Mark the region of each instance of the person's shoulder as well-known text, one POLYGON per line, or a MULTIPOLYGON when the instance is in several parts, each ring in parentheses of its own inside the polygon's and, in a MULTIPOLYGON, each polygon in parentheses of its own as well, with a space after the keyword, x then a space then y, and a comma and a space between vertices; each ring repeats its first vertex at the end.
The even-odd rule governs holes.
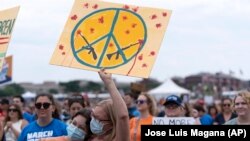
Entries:
POLYGON ((67 126, 65 122, 62 121, 57 119, 53 119, 54 124, 63 126, 67 126))
POLYGON ((54 131, 56 136, 62 136, 67 135, 67 125, 63 122, 57 119, 53 119, 52 123, 50 125, 47 129, 49 130, 53 130, 54 131))
POLYGON ((234 118, 224 123, 224 125, 237 125, 237 118, 234 118))
POLYGON ((24 112, 23 115, 24 120, 25 119, 30 123, 36 120, 36 116, 34 113, 33 115, 27 112, 24 112))
POLYGON ((212 116, 208 114, 205 114, 204 117, 206 119, 213 120, 212 116))
POLYGON ((138 118, 139 117, 131 117, 133 118, 129 119, 129 122, 133 124, 138 118))
POLYGON ((53 119, 53 123, 50 128, 54 128, 53 129, 55 128, 59 130, 56 131, 63 132, 67 132, 66 127, 67 129, 67 124, 62 121, 61 121, 57 119, 53 119))
POLYGON ((37 128, 36 121, 34 121, 30 123, 23 127, 22 132, 22 133, 25 132, 33 131, 37 130, 37 128))
POLYGON ((23 114, 23 118, 27 118, 28 119, 32 118, 32 115, 31 114, 27 112, 23 112, 22 116, 23 114))
POLYGON ((37 126, 37 121, 33 121, 28 124, 26 124, 28 125, 24 127, 27 128, 37 126))
POLYGON ((235 118, 238 116, 236 113, 232 113, 232 116, 230 117, 235 118))

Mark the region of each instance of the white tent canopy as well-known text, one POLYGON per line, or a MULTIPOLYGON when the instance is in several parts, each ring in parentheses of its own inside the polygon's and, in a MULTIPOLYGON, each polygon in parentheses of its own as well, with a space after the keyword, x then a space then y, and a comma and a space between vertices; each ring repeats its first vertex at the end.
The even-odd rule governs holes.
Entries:
POLYGON ((224 91, 223 93, 222 91, 222 96, 231 98, 232 99, 236 96, 239 91, 224 91))
POLYGON ((86 94, 88 98, 93 99, 94 98, 98 98, 105 99, 110 97, 110 94, 108 93, 100 93, 96 94, 92 93, 87 93, 89 94, 86 94))
POLYGON ((36 94, 28 91, 23 94, 22 95, 23 98, 35 98, 36 94))
POLYGON ((54 94, 53 97, 57 99, 63 99, 67 97, 69 95, 66 94, 61 93, 57 94, 54 94))
POLYGON ((172 81, 171 79, 168 79, 165 81, 159 86, 149 91, 148 93, 153 96, 158 100, 161 98, 164 98, 170 95, 175 94, 173 95, 181 96, 183 94, 188 94, 192 93, 188 90, 179 86, 172 81))
POLYGON ((110 97, 110 94, 108 93, 99 93, 98 96, 98 98, 105 98, 105 99, 110 97))

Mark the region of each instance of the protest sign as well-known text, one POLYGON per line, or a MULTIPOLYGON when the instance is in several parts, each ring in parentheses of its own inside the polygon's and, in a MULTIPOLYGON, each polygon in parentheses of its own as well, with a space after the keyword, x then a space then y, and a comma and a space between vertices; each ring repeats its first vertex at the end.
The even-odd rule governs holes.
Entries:
POLYGON ((98 71, 102 68, 106 68, 107 73, 112 73, 137 77, 148 78, 152 69, 160 48, 171 14, 170 10, 137 6, 124 4, 120 4, 95 0, 75 0, 72 10, 51 59, 50 64, 55 65, 89 70, 94 71, 98 71))

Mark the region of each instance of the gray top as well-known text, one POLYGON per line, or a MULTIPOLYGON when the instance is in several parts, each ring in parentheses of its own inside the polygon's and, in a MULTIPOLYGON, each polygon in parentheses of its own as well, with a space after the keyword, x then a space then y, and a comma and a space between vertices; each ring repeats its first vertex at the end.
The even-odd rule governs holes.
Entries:
POLYGON ((224 125, 237 125, 237 118, 234 118, 230 120, 225 123, 224 125))

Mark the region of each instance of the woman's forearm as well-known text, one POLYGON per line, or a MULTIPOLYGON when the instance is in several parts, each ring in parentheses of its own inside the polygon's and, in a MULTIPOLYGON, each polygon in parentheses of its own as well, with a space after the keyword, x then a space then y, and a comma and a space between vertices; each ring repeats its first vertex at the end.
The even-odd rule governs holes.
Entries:
POLYGON ((106 84, 105 85, 108 90, 108 92, 109 92, 113 102, 114 109, 117 114, 118 119, 119 118, 123 118, 127 116, 128 118, 128 112, 127 107, 115 84, 112 80, 110 83, 106 84))

